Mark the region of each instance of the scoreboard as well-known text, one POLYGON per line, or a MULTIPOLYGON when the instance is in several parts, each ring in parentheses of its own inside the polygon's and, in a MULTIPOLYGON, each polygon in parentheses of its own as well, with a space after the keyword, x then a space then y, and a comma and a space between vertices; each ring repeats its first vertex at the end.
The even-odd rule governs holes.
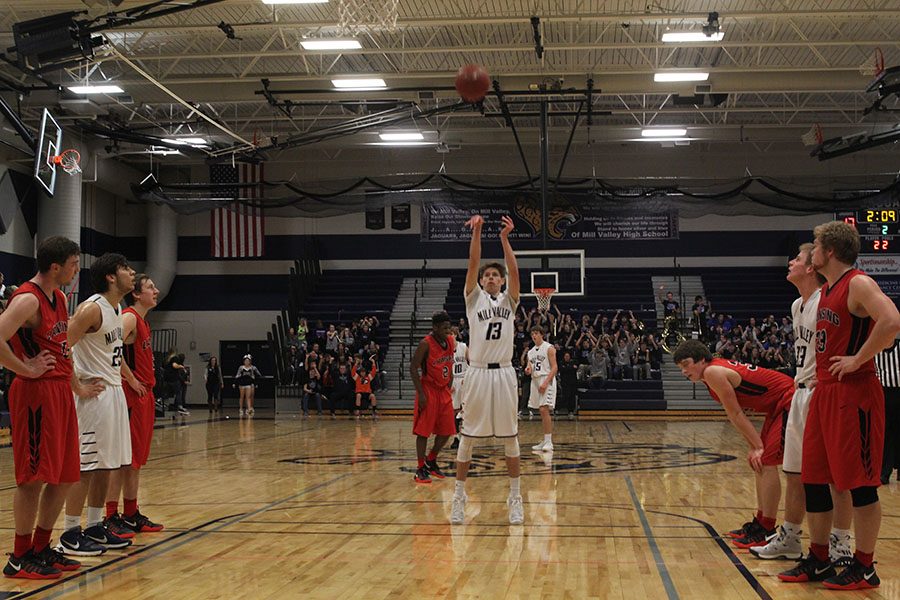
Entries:
POLYGON ((856 227, 861 239, 860 254, 900 254, 900 223, 898 219, 900 215, 900 208, 874 208, 851 211, 835 212, 835 220, 842 220, 856 227))

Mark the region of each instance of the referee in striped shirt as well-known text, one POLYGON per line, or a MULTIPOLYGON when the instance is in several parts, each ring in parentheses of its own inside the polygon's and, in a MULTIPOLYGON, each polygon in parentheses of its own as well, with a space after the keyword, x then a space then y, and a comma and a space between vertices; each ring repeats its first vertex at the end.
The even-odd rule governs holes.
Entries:
POLYGON ((881 476, 881 483, 887 486, 893 469, 898 468, 898 477, 900 477, 900 340, 895 340, 893 345, 875 356, 875 360, 879 378, 884 388, 885 404, 885 444, 881 476))

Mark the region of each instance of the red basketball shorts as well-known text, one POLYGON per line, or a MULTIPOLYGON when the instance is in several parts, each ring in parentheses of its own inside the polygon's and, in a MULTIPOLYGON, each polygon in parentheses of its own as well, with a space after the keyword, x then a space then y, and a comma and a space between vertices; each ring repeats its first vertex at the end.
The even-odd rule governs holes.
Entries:
POLYGON ((12 382, 9 392, 9 402, 16 483, 20 485, 37 481, 54 484, 79 482, 80 477, 80 448, 78 424, 73 394, 68 379, 39 379, 35 380, 18 377, 12 382))
POLYGON ((416 399, 415 408, 413 433, 418 436, 427 437, 431 435, 446 436, 455 435, 456 431, 454 412, 450 390, 446 387, 438 389, 433 387, 424 386, 425 393, 427 400, 425 408, 420 410, 418 395, 416 399))
POLYGON ((793 391, 792 389, 777 405, 771 413, 767 414, 760 432, 764 450, 762 460, 763 466, 778 466, 782 464, 784 455, 786 432, 793 391))
POLYGON ((803 440, 803 459, 801 477, 802 483, 819 484, 833 483, 838 490, 848 490, 864 486, 879 486, 884 444, 885 420, 884 397, 882 385, 873 373, 844 379, 840 382, 821 382, 814 388, 803 440))
POLYGON ((152 388, 143 396, 139 396, 126 382, 123 386, 128 407, 130 429, 132 449, 132 457, 131 466, 135 469, 139 469, 146 464, 149 456, 155 421, 155 400, 152 388))

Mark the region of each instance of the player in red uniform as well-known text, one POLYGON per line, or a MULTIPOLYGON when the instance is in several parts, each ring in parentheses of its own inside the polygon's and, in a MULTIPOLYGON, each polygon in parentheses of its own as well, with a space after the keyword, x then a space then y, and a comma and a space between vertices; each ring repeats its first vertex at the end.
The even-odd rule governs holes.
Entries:
POLYGON ((450 316, 444 311, 433 314, 432 320, 432 332, 420 342, 410 362, 410 374, 416 389, 416 399, 413 432, 416 436, 418 466, 414 479, 418 483, 430 483, 432 475, 440 479, 445 478, 437 463, 437 455, 456 430, 451 392, 455 340, 450 334, 450 316), (426 456, 427 441, 430 435, 436 435, 431 452, 426 456))
POLYGON ((891 345, 900 329, 900 316, 895 305, 865 273, 853 268, 860 249, 859 235, 855 228, 844 222, 835 221, 815 227, 812 266, 828 280, 822 289, 817 311, 816 334, 816 380, 804 434, 801 478, 805 488, 811 546, 809 554, 794 568, 778 575, 781 580, 791 582, 823 581, 826 588, 847 590, 879 587, 880 582, 873 565, 873 557, 881 521, 881 508, 877 491, 879 485, 884 436, 884 392, 876 376, 873 356, 891 345), (833 508, 829 487, 830 482, 839 490, 851 490, 856 551, 851 565, 838 574, 829 560, 829 537, 833 508))
POLYGON ((707 346, 696 340, 687 340, 679 345, 674 354, 674 361, 691 381, 705 383, 713 399, 723 406, 729 419, 750 445, 748 461, 756 475, 758 511, 753 520, 743 528, 729 533, 735 537, 733 544, 741 549, 764 545, 777 534, 775 523, 781 495, 781 485, 778 467, 782 464, 785 426, 794 390, 793 379, 783 373, 742 363, 712 357, 707 346), (765 414, 765 421, 759 434, 744 413, 746 409, 765 414))
POLYGON ((155 399, 153 391, 156 381, 150 328, 145 319, 147 315, 157 304, 159 292, 154 283, 146 273, 135 274, 134 290, 123 298, 128 306, 123 312, 124 357, 130 371, 123 371, 123 387, 128 407, 132 449, 132 464, 115 472, 111 475, 106 505, 106 522, 111 531, 121 537, 133 537, 134 533, 153 532, 161 531, 165 526, 153 522, 139 511, 137 502, 141 467, 147 463, 155 420, 155 399), (123 496, 123 514, 118 514, 118 502, 120 491, 123 496))
POLYGON ((86 396, 98 394, 96 385, 83 386, 74 378, 67 337, 68 311, 66 297, 59 288, 70 283, 79 270, 80 247, 68 238, 55 236, 42 241, 37 250, 38 273, 15 291, 0 319, 0 364, 17 374, 9 390, 9 401, 16 484, 13 506, 15 529, 14 549, 3 572, 7 578, 48 579, 60 577, 62 571, 78 570, 80 563, 65 557, 50 546, 50 536, 71 485, 80 480, 80 456, 78 426, 72 390, 86 396))

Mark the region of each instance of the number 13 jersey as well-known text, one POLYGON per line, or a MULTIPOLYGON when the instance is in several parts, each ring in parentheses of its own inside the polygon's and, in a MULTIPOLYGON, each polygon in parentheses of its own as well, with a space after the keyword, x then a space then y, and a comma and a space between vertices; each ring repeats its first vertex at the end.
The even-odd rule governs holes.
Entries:
POLYGON ((794 348, 797 367, 795 378, 796 383, 808 384, 815 377, 816 367, 815 340, 817 311, 820 295, 820 288, 816 290, 804 304, 802 297, 795 300, 791 308, 793 323, 793 329, 795 337, 794 348))
POLYGON ((76 375, 81 379, 99 378, 108 386, 122 386, 121 365, 123 358, 123 337, 121 312, 110 304, 101 294, 95 294, 85 301, 98 303, 101 313, 102 323, 97 331, 86 333, 72 350, 76 375))
POLYGON ((483 368, 486 364, 495 363, 507 366, 511 361, 514 349, 514 321, 517 305, 505 291, 494 297, 477 285, 474 290, 465 298, 467 319, 470 327, 469 360, 471 365, 483 368))

